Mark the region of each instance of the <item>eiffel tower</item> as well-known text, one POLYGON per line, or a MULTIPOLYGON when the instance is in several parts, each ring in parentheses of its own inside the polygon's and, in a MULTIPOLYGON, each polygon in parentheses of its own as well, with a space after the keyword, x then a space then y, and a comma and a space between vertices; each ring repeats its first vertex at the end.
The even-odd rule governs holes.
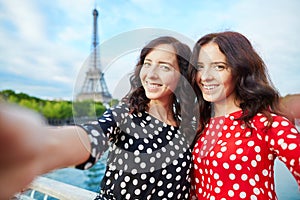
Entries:
POLYGON ((78 94, 76 98, 78 101, 87 100, 93 100, 98 102, 107 103, 112 99, 112 97, 108 90, 104 77, 104 73, 101 71, 100 66, 101 64, 100 59, 99 48, 97 48, 98 42, 97 23, 98 13, 97 9, 93 9, 93 34, 92 49, 92 53, 89 58, 88 62, 89 64, 81 90, 78 94))

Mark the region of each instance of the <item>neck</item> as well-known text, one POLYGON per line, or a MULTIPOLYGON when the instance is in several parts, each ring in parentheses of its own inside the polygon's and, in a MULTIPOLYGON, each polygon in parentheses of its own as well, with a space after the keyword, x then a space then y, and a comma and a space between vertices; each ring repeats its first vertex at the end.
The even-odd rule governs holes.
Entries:
POLYGON ((149 106, 148 104, 149 110, 148 109, 149 114, 150 114, 161 121, 166 123, 170 125, 176 126, 177 124, 174 118, 172 108, 172 104, 168 103, 169 104, 165 104, 159 103, 155 101, 150 101, 149 106))
POLYGON ((241 109, 238 105, 237 102, 233 101, 229 101, 231 102, 225 102, 219 103, 221 102, 215 103, 213 103, 213 107, 212 109, 214 113, 214 117, 224 116, 224 115, 232 113, 241 109))

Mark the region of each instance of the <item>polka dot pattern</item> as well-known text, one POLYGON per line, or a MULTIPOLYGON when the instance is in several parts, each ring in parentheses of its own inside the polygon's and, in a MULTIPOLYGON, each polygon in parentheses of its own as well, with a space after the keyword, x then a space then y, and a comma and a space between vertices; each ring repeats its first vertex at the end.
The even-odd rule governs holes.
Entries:
POLYGON ((239 121, 235 119, 241 116, 242 112, 238 111, 222 117, 211 118, 205 129, 195 145, 192 153, 194 169, 194 176, 192 182, 193 193, 195 193, 198 199, 277 199, 274 184, 274 161, 277 157, 284 163, 294 176, 300 187, 300 135, 292 123, 283 117, 272 114, 273 122, 270 128, 266 129, 268 123, 267 118, 260 114, 256 115, 253 119, 251 125, 252 129, 246 127, 239 121))
POLYGON ((95 122, 81 125, 88 133, 91 140, 92 150, 89 160, 82 164, 80 168, 86 169, 94 164, 107 149, 109 149, 106 172, 101 183, 101 189, 96 199, 170 199, 189 199, 191 183, 190 176, 190 172, 192 165, 192 158, 190 144, 186 137, 177 127, 171 126, 158 120, 147 113, 128 114, 129 110, 125 104, 120 105, 106 111, 96 124, 95 122))

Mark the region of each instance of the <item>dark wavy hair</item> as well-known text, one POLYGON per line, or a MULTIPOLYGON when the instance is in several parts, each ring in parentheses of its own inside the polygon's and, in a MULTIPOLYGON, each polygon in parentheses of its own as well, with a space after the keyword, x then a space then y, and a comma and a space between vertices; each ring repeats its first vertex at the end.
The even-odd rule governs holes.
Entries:
POLYGON ((212 109, 212 104, 209 102, 204 100, 202 93, 197 84, 196 79, 196 75, 197 71, 195 67, 198 60, 199 53, 202 46, 208 43, 212 42, 217 44, 221 52, 225 55, 227 64, 231 68, 233 79, 235 82, 235 86, 236 100, 239 100, 240 104, 239 105, 243 112, 242 116, 237 120, 242 120, 250 128, 251 119, 259 112, 266 116, 270 125, 272 121, 271 112, 278 113, 279 94, 273 85, 269 77, 265 64, 260 56, 256 52, 248 39, 238 32, 226 31, 227 32, 212 33, 204 36, 198 40, 194 47, 190 62, 191 62, 192 67, 189 68, 189 79, 198 99, 200 116, 197 133, 200 134, 211 117, 212 109))
POLYGON ((150 101, 146 96, 145 91, 142 85, 139 75, 146 56, 157 46, 162 44, 166 44, 170 45, 174 48, 177 55, 177 60, 179 67, 180 72, 182 76, 181 76, 176 89, 173 94, 173 107, 172 112, 177 124, 179 124, 181 120, 181 116, 182 112, 189 112, 184 109, 188 106, 181 106, 182 102, 190 101, 186 92, 185 87, 190 84, 187 80, 187 75, 189 64, 189 60, 191 55, 191 51, 190 47, 174 38, 169 36, 164 36, 155 39, 151 41, 142 49, 137 63, 134 71, 130 78, 131 88, 129 92, 121 101, 128 103, 130 108, 130 113, 136 113, 146 111, 148 108, 148 104, 150 101))

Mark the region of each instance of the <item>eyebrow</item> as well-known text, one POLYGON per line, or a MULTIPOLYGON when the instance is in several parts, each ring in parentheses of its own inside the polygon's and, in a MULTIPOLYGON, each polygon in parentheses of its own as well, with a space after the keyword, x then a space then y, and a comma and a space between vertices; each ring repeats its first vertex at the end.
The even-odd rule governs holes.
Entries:
MULTIPOLYGON (((213 64, 222 64, 227 65, 227 63, 222 61, 217 61, 215 62, 211 62, 210 65, 213 64)), ((204 64, 201 62, 197 62, 197 64, 204 64)))
MULTIPOLYGON (((158 64, 166 64, 172 66, 170 67, 174 67, 172 63, 165 61, 159 61, 158 64)), ((143 61, 148 61, 152 62, 152 60, 150 59, 146 59, 143 61)))

